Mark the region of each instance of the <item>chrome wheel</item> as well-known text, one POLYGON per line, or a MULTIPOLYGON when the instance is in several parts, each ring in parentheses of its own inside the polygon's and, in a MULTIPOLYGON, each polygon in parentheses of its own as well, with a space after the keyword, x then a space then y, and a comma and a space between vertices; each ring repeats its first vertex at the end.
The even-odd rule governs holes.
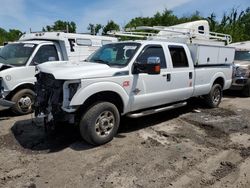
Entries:
POLYGON ((95 123, 95 128, 97 135, 102 136, 100 137, 105 137, 109 135, 113 128, 115 123, 115 118, 114 114, 110 111, 105 111, 101 113, 98 117, 95 123))
POLYGON ((30 110, 32 106, 32 102, 33 104, 31 97, 29 96, 22 96, 18 101, 17 103, 19 108, 20 108, 21 111, 26 112, 30 110))
POLYGON ((214 91, 212 98, 213 99, 213 103, 216 104, 221 100, 221 92, 219 88, 216 88, 214 91))

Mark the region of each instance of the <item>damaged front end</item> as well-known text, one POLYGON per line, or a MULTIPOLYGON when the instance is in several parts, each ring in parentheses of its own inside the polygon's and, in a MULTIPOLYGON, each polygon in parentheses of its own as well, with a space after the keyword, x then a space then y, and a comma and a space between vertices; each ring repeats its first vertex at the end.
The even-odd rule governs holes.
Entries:
POLYGON ((36 96, 34 107, 35 112, 35 116, 39 118, 44 118, 45 123, 46 122, 51 122, 60 114, 62 102, 63 100, 63 85, 64 81, 62 80, 56 80, 52 74, 42 73, 40 73, 36 75, 37 81, 35 84, 35 88, 36 96))
POLYGON ((15 103, 11 101, 6 100, 4 96, 4 89, 3 84, 3 80, 0 76, 0 111, 8 109, 12 107, 12 105, 13 107, 15 103))
POLYGON ((71 100, 74 95, 79 87, 80 83, 79 81, 71 81, 59 80, 55 79, 53 75, 51 74, 41 72, 36 75, 37 81, 35 84, 36 99, 34 104, 35 116, 38 118, 43 118, 45 127, 49 126, 53 126, 59 122, 75 123, 75 117, 74 113, 76 109, 69 106, 71 100))

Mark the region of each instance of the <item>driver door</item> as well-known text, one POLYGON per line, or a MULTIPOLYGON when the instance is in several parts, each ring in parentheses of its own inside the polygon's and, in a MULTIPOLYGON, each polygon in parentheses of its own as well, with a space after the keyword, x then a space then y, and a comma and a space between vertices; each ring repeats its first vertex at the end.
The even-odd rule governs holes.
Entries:
POLYGON ((165 56, 164 48, 160 45, 148 45, 144 47, 144 48, 135 61, 138 63, 143 64, 147 63, 147 59, 150 57, 159 57, 160 59, 161 69, 160 74, 148 75, 150 74, 145 73, 133 74, 132 88, 130 94, 131 102, 131 111, 136 111, 136 110, 148 108, 160 105, 166 103, 170 102, 168 95, 169 90, 171 86, 167 76, 170 70, 168 69, 165 56))

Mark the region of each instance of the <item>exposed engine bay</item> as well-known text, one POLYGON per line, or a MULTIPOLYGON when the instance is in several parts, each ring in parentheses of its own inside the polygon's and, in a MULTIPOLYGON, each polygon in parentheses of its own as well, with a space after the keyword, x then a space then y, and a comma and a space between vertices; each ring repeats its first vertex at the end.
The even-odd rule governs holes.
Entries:
POLYGON ((36 75, 37 81, 35 84, 35 86, 36 98, 34 106, 35 112, 35 116, 50 116, 49 121, 55 117, 59 116, 62 112, 61 108, 63 99, 63 85, 64 81, 60 80, 56 80, 53 75, 45 73, 40 73, 36 75))
POLYGON ((75 113, 66 113, 62 108, 69 105, 70 101, 76 92, 79 87, 80 83, 79 82, 75 82, 60 80, 55 79, 52 74, 44 73, 39 73, 36 75, 37 81, 35 84, 35 88, 36 96, 34 107, 36 117, 44 118, 44 122, 45 126, 52 125, 58 122, 64 122, 75 123, 75 113))

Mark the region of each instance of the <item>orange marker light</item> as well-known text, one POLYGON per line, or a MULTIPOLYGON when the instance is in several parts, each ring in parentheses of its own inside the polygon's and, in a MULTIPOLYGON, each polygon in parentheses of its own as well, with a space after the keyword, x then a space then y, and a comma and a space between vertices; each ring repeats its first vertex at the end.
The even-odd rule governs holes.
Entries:
POLYGON ((158 73, 160 72, 160 65, 156 66, 155 67, 155 72, 158 73))

